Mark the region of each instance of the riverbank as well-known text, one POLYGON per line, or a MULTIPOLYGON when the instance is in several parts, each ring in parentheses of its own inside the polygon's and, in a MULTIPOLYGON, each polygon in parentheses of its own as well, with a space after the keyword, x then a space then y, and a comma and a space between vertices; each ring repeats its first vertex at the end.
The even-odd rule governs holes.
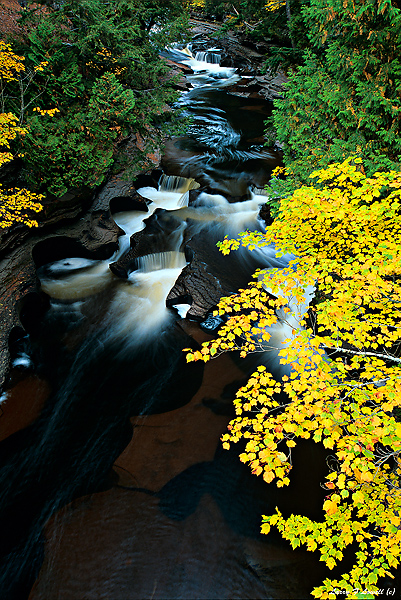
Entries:
MULTIPOLYGON (((116 249, 121 232, 114 222, 110 210, 110 201, 120 197, 135 198, 135 188, 133 183, 139 174, 120 172, 96 192, 89 190, 71 190, 61 198, 50 197, 45 203, 45 214, 38 229, 30 230, 20 226, 15 226, 4 232, 0 239, 1 270, 0 275, 0 302, 3 308, 0 318, 0 387, 7 391, 21 376, 20 370, 12 373, 12 362, 15 357, 10 352, 10 336, 15 340, 24 338, 33 322, 46 310, 46 300, 40 293, 36 270, 42 264, 61 258, 78 255, 88 258, 102 259, 111 256, 116 249)), ((264 60, 264 47, 250 48, 249 42, 238 39, 231 32, 217 40, 223 55, 222 65, 237 67, 240 78, 230 89, 230 94, 257 99, 272 99, 281 94, 286 79, 283 73, 274 77, 262 76, 258 74, 264 60)), ((215 42, 211 37, 218 31, 218 25, 193 19, 190 23, 194 46, 200 50, 215 42)), ((161 164, 168 173, 174 174, 172 163, 172 145, 163 159, 159 148, 155 147, 148 159, 157 170, 161 164)), ((137 139, 126 145, 126 159, 129 163, 131 153, 141 151, 141 141, 137 139)), ((188 73, 189 67, 170 61, 173 74, 188 73)), ((186 89, 184 82, 178 85, 182 89, 186 89)), ((14 347, 19 345, 13 341, 14 347)))
MULTIPOLYGON (((175 152, 166 153, 161 164, 177 173, 161 177, 160 169, 127 181, 119 178, 101 189, 89 211, 73 223, 50 230, 42 240, 34 233, 27 247, 35 290, 21 299, 21 311, 16 313, 22 328, 16 330, 10 349, 13 361, 12 376, 26 382, 30 373, 37 372, 39 379, 30 378, 28 387, 16 382, 3 404, 3 423, 9 425, 0 449, 3 453, 2 554, 1 589, 12 589, 16 599, 27 596, 46 555, 33 595, 48 597, 58 588, 62 597, 71 596, 65 555, 51 548, 65 531, 64 510, 75 540, 77 520, 90 526, 91 518, 85 512, 88 498, 95 509, 95 537, 106 535, 92 554, 95 580, 87 581, 77 565, 66 559, 75 572, 76 586, 85 591, 102 584, 102 573, 108 578, 107 566, 122 561, 127 567, 121 577, 105 584, 111 596, 142 597, 146 586, 155 585, 150 574, 156 532, 148 524, 157 522, 163 531, 164 567, 159 556, 160 576, 173 579, 157 585, 159 597, 189 595, 194 588, 210 597, 260 596, 296 597, 298 588, 306 591, 304 558, 277 544, 267 546, 259 530, 260 515, 274 500, 267 499, 265 486, 231 454, 222 451, 219 440, 231 416, 234 393, 250 366, 238 366, 232 357, 224 357, 206 367, 186 365, 183 347, 200 348, 200 325, 183 318, 189 308, 193 319, 201 321, 220 298, 246 284, 257 265, 282 264, 269 255, 239 255, 227 261, 216 248, 216 241, 248 227, 264 227, 257 215, 264 198, 257 186, 265 183, 273 167, 280 162, 280 151, 266 151, 259 138, 272 102, 230 94, 229 87, 242 79, 233 68, 199 60, 208 50, 199 44, 192 52, 178 51, 178 60, 191 62, 187 77, 192 86, 182 98, 181 108, 194 116, 186 135, 171 141, 175 152), (210 549, 210 586, 206 589, 195 571, 185 573, 185 565, 196 561, 201 571, 205 545, 210 549), (289 587, 282 574, 290 565, 300 565, 289 587), (134 554, 114 551, 112 536, 118 545, 133 544, 134 554), (188 547, 180 549, 181 563, 173 549, 184 534, 188 547), (143 573, 142 588, 131 580, 135 569, 143 573), (198 182, 182 175, 187 168, 196 169, 198 182), (120 246, 113 259, 100 253, 106 248, 110 254, 117 240, 120 246), (57 578, 53 577, 51 565, 57 557, 60 567, 57 578), (103 517, 111 523, 114 536, 103 529, 103 517), (195 295, 208 278, 205 294, 195 295), (68 508, 72 500, 78 511, 71 515, 68 508), (47 545, 43 545, 43 531, 47 522, 47 545), (143 540, 142 529, 149 530, 149 537, 143 540), (16 420, 16 407, 25 418, 16 420), (125 523, 135 515, 131 528, 125 523), (172 571, 171 560, 180 566, 172 571), (214 567, 225 564, 222 573, 214 567), (134 484, 142 490, 128 490, 134 484)), ((68 555, 66 537, 61 544, 68 555)))

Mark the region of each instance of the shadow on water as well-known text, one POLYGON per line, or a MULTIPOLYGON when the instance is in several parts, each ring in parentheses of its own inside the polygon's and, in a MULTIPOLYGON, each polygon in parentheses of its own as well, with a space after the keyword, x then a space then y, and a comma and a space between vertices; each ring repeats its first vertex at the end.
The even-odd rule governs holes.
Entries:
POLYGON ((38 420, 0 443, 0 556, 0 587, 3 600, 20 600, 27 598, 44 559, 42 570, 29 597, 44 600, 76 600, 84 596, 116 600, 132 598, 267 598, 306 597, 312 584, 323 576, 316 564, 302 583, 301 596, 297 596, 299 552, 294 554, 280 538, 260 535, 260 515, 273 512, 277 503, 286 514, 295 506, 306 515, 320 517, 321 495, 311 496, 325 472, 325 458, 305 443, 295 450, 292 484, 285 491, 267 485, 238 460, 240 445, 227 452, 218 443, 232 413, 232 393, 225 397, 224 387, 248 374, 226 355, 209 364, 184 362, 183 348, 200 348, 195 339, 206 339, 199 328, 188 335, 177 322, 164 301, 185 265, 184 244, 230 292, 247 283, 255 267, 283 266, 287 260, 276 259, 274 247, 252 256, 245 250, 224 260, 215 247, 216 241, 247 228, 263 228, 256 218, 264 198, 253 193, 252 186, 263 187, 281 154, 262 148, 260 137, 271 104, 262 100, 242 99, 227 93, 221 88, 240 79, 233 69, 219 67, 216 51, 212 58, 186 49, 173 52, 175 59, 190 61, 194 89, 182 97, 181 106, 194 118, 187 136, 171 142, 164 161, 176 176, 199 177, 198 183, 161 177, 158 188, 144 180, 143 195, 150 200, 149 214, 134 212, 114 216, 126 232, 112 261, 129 256, 131 234, 144 230, 148 240, 148 251, 135 257, 120 280, 109 270, 109 261, 93 261, 85 257, 57 256, 58 262, 41 266, 39 273, 51 309, 30 331, 37 373, 53 390, 38 420), (189 207, 189 191, 200 184, 207 188, 194 205, 189 207), (306 463, 313 466, 306 474, 300 467, 306 463), (129 482, 121 480, 124 471, 129 482))
MULTIPOLYGON (((2 493, 0 501, 1 527, 0 550, 1 554, 0 583, 3 598, 22 599, 28 593, 43 558, 41 540, 43 526, 51 515, 74 498, 109 487, 111 467, 131 439, 132 429, 129 419, 132 415, 172 410, 187 403, 201 384, 203 367, 197 364, 188 369, 181 348, 193 346, 195 342, 179 329, 173 327, 159 335, 156 342, 123 352, 119 343, 104 344, 99 336, 92 335, 84 341, 75 356, 59 348, 58 356, 44 362, 41 375, 54 382, 58 380, 59 389, 48 401, 41 415, 34 424, 22 431, 16 433, 0 444, 0 486, 2 493), (64 365, 57 373, 47 370, 61 360, 64 365)), ((54 353, 53 334, 58 334, 52 318, 47 322, 49 341, 43 359, 54 353)))

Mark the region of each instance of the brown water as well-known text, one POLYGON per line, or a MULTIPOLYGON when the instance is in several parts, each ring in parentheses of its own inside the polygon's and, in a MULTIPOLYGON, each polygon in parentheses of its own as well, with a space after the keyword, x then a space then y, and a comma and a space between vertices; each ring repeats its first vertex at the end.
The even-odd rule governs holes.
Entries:
MULTIPOLYGON (((3 599, 51 600, 172 598, 305 598, 325 574, 316 557, 302 551, 294 551, 276 535, 260 535, 261 514, 273 512, 277 503, 285 513, 298 512, 319 518, 321 495, 315 493, 325 469, 325 459, 313 445, 301 444, 295 453, 291 487, 279 491, 256 477, 238 460, 239 449, 224 451, 219 440, 233 414, 232 400, 239 385, 258 361, 273 362, 260 356, 250 364, 227 354, 205 365, 186 364, 182 349, 209 339, 196 322, 181 318, 174 310, 166 309, 165 299, 185 264, 183 249, 188 240, 202 240, 206 268, 233 290, 246 283, 256 266, 281 266, 272 249, 255 257, 244 251, 226 259, 214 248, 217 240, 247 228, 264 228, 257 217, 263 198, 256 189, 266 184, 272 168, 280 162, 280 154, 268 152, 260 144, 263 122, 272 107, 267 102, 240 98, 229 94, 229 86, 238 76, 231 70, 191 60, 195 75, 191 76, 194 89, 182 97, 181 105, 194 119, 187 136, 169 141, 163 163, 167 175, 194 178, 203 189, 195 204, 189 208, 185 188, 173 178, 164 178, 162 187, 139 190, 152 201, 149 213, 124 213, 114 218, 128 234, 122 238, 119 252, 107 261, 83 261, 78 257, 47 265, 39 270, 43 291, 50 297, 50 309, 30 337, 36 374, 19 382, 3 406, 4 441, 0 443, 1 487, 0 526, 2 530, 0 580, 3 599), (130 234, 145 227, 145 235, 159 231, 160 249, 137 264, 127 281, 115 278, 107 267, 128 249, 130 234)), ((174 52, 174 60, 185 60, 185 54, 174 52)))

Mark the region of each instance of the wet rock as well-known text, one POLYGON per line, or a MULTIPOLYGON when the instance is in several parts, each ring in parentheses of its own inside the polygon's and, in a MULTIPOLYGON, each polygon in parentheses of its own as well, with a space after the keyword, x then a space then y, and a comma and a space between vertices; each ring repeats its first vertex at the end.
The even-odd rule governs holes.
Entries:
POLYGON ((202 188, 198 188, 198 189, 189 190, 189 197, 188 206, 192 206, 196 201, 201 193, 204 191, 202 188))
POLYGON ((1 231, 0 244, 0 387, 3 386, 10 369, 9 335, 14 328, 33 327, 33 318, 27 319, 24 325, 21 320, 21 314, 28 298, 37 298, 40 305, 40 287, 36 272, 37 267, 66 257, 79 256, 84 258, 107 259, 118 247, 118 237, 124 233, 111 217, 110 204, 114 198, 131 198, 136 202, 138 196, 132 181, 122 173, 113 178, 96 193, 87 189, 81 190, 71 190, 60 198, 48 197, 44 203, 45 209, 39 227, 33 230, 26 227, 17 225, 7 230, 1 231))
POLYGON ((170 304, 177 303, 177 300, 183 296, 190 296, 192 299, 192 305, 187 314, 187 318, 201 321, 209 310, 218 303, 221 297, 228 294, 228 290, 224 289, 217 278, 207 270, 207 265, 200 260, 195 256, 191 264, 184 268, 167 298, 166 302, 170 304))
POLYGON ((10 228, 6 229, 0 229, 0 256, 3 257, 9 252, 19 246, 27 239, 38 233, 43 231, 56 224, 62 225, 72 221, 82 214, 89 208, 94 194, 87 189, 73 189, 59 198, 49 195, 42 202, 44 209, 38 215, 39 226, 38 229, 30 229, 22 224, 17 224, 10 228))
POLYGON ((276 75, 266 74, 262 76, 258 76, 255 78, 261 87, 259 95, 267 99, 274 99, 283 97, 283 92, 288 79, 283 71, 279 71, 276 75))
POLYGON ((170 80, 174 79, 173 85, 176 90, 181 91, 185 91, 191 88, 191 84, 186 80, 185 75, 193 73, 193 70, 187 65, 180 63, 174 61, 170 59, 165 57, 161 57, 166 63, 170 69, 167 75, 161 78, 161 82, 172 81, 170 80))
POLYGON ((220 327, 229 319, 229 315, 214 315, 212 310, 207 316, 204 320, 200 322, 200 326, 202 330, 208 333, 213 333, 217 332, 220 327))
POLYGON ((171 67, 173 72, 174 72, 174 70, 180 71, 188 74, 193 72, 191 68, 187 65, 173 61, 173 60, 164 58, 165 62, 166 60, 167 65, 171 67))
POLYGON ((156 253, 172 251, 170 237, 177 229, 181 227, 181 221, 177 219, 167 211, 163 209, 157 209, 149 218, 144 221, 146 228, 133 234, 130 239, 130 248, 118 260, 109 265, 110 270, 117 276, 124 279, 127 278, 130 273, 138 268, 137 259, 140 257, 156 253))
POLYGON ((181 305, 191 305, 193 302, 193 298, 188 294, 186 294, 181 296, 177 296, 166 301, 166 306, 169 308, 175 307, 181 305))
POLYGON ((259 214, 259 218, 260 218, 264 221, 265 221, 266 226, 268 226, 273 223, 273 219, 271 216, 270 209, 268 205, 269 204, 263 204, 260 209, 259 214))
POLYGON ((148 212, 148 205, 149 201, 136 192, 135 192, 130 195, 118 196, 114 197, 110 202, 110 210, 112 214, 114 214, 125 211, 139 211, 148 212))
POLYGON ((163 173, 162 169, 153 169, 153 170, 145 172, 140 173, 138 177, 134 179, 133 184, 136 190, 138 190, 143 187, 154 187, 156 190, 158 187, 158 183, 163 173))

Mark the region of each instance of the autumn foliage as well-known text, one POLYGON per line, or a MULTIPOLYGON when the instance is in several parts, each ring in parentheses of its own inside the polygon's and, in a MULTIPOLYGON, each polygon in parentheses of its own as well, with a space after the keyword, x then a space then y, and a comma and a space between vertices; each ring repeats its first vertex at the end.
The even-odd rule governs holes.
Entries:
MULTIPOLYGON (((21 223, 31 227, 38 225, 37 221, 31 218, 32 212, 39 212, 43 209, 40 201, 43 196, 31 192, 25 189, 15 188, 6 190, 0 183, 0 228, 8 228, 14 223, 21 223)), ((19 120, 16 115, 10 112, 0 112, 0 168, 14 158, 11 148, 11 144, 17 137, 25 134, 27 130, 19 126, 19 120)), ((10 45, 0 41, 0 83, 1 97, 4 98, 7 83, 17 80, 18 75, 24 72, 24 59, 13 52, 10 45)))
POLYGON ((219 313, 229 313, 231 317, 214 340, 204 343, 201 351, 188 353, 187 360, 208 360, 222 352, 237 349, 243 357, 251 351, 278 352, 281 364, 290 366, 289 374, 275 378, 261 365, 238 393, 235 402, 237 416, 222 439, 225 449, 243 439, 247 445, 239 458, 267 482, 275 481, 279 488, 288 484, 292 464, 291 453, 299 438, 309 439, 327 448, 334 457, 325 484, 327 496, 323 506, 324 519, 319 523, 299 514, 285 519, 280 511, 263 517, 262 533, 267 533, 274 525, 294 548, 304 543, 308 550, 317 552, 330 569, 341 562, 346 547, 356 543, 355 564, 337 580, 327 580, 312 593, 317 598, 335 598, 334 589, 343 589, 351 599, 355 588, 377 590, 378 580, 399 564, 401 545, 401 500, 400 479, 401 423, 397 411, 401 403, 401 322, 399 308, 401 300, 401 175, 396 172, 378 172, 366 178, 360 159, 350 159, 311 174, 314 185, 303 186, 282 201, 280 215, 264 234, 244 232, 237 240, 224 240, 220 247, 224 254, 243 246, 251 249, 274 244, 281 255, 291 253, 297 256, 286 268, 259 272, 249 287, 219 302, 219 313), (275 350, 271 346, 271 331, 280 324, 287 325, 287 339, 275 350), (308 309, 308 298, 314 291, 314 297, 308 309))

